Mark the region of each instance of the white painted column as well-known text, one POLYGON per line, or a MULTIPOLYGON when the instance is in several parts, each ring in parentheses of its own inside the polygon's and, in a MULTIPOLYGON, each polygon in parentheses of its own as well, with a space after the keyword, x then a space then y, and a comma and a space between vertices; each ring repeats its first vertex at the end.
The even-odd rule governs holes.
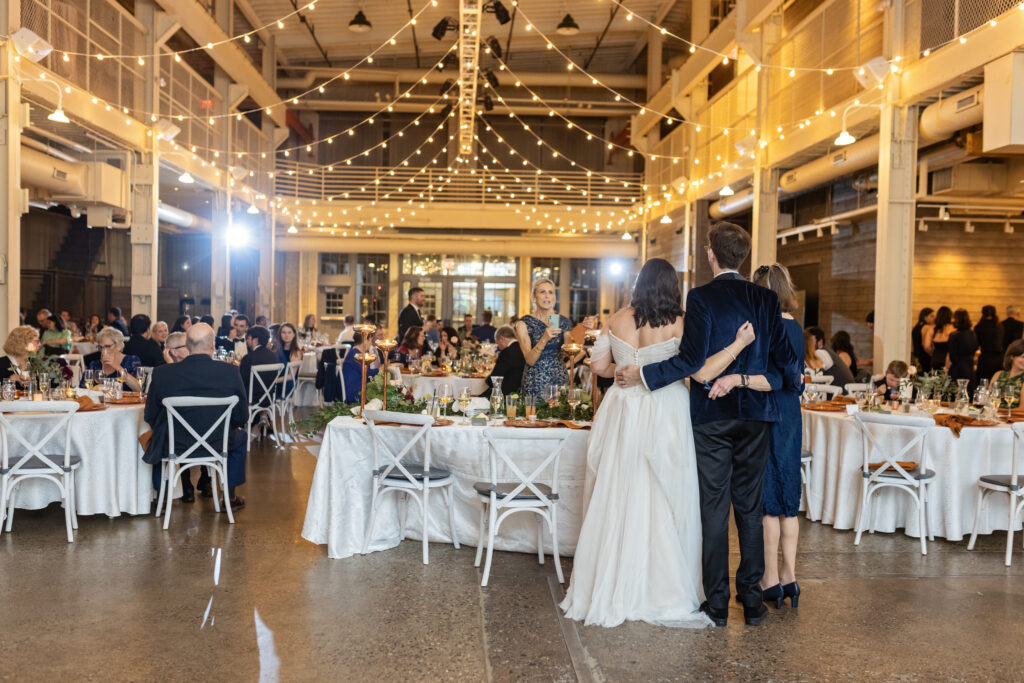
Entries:
POLYGON ((219 322, 219 317, 230 310, 230 246, 227 239, 232 229, 231 194, 229 190, 220 190, 214 193, 213 227, 211 243, 211 293, 210 314, 219 322))
MULTIPOLYGON (((21 289, 21 218, 24 208, 20 180, 21 92, 17 78, 17 64, 12 60, 16 53, 11 40, 0 45, 0 338, 5 339, 10 330, 20 323, 21 289)), ((9 35, 20 23, 20 3, 8 1, 0 12, 0 33, 9 35)))
POLYGON ((754 199, 751 230, 752 234, 751 269, 752 274, 760 265, 773 264, 776 260, 778 221, 778 191, 779 175, 777 169, 756 167, 754 171, 753 178, 754 199))
MULTIPOLYGON (((257 315, 262 314, 273 320, 274 314, 276 237, 275 230, 275 210, 270 200, 273 196, 273 180, 268 178, 258 161, 253 161, 256 167, 258 179, 254 186, 266 188, 265 193, 268 197, 266 213, 260 215, 259 262, 259 275, 257 281, 257 315)), ((272 87, 276 87, 276 37, 272 34, 267 37, 262 56, 263 77, 272 87)), ((266 167, 273 170, 275 123, 266 116, 263 120, 262 132, 267 141, 264 149, 270 162, 266 167)))

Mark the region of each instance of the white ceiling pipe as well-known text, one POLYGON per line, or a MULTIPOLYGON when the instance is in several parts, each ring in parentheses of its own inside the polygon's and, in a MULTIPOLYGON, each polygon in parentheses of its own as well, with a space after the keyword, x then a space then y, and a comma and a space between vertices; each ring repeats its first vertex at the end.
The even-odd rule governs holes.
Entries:
POLYGON ((205 232, 212 232, 212 223, 208 220, 191 213, 175 207, 165 204, 161 202, 158 206, 157 212, 159 220, 179 227, 196 229, 205 232))
MULTIPOLYGON (((646 87, 645 76, 628 74, 605 74, 585 75, 581 73, 523 72, 516 72, 515 77, 526 87, 581 87, 598 88, 591 79, 595 79, 600 83, 614 89, 641 89, 646 87)), ((391 83, 398 82, 413 83, 422 79, 424 75, 420 69, 357 69, 349 72, 349 81, 356 82, 391 83)), ((279 77, 276 82, 277 89, 292 89, 309 90, 318 79, 336 78, 339 72, 336 68, 293 66, 286 66, 282 70, 308 70, 304 77, 295 78, 279 77)), ((493 70, 500 79, 515 80, 509 73, 500 71, 496 66, 493 70)), ((443 80, 446 74, 456 74, 458 69, 453 68, 444 72, 437 72, 434 77, 443 80)))
POLYGON ((754 201, 754 192, 752 187, 738 192, 731 196, 726 197, 719 200, 710 205, 709 212, 712 218, 721 219, 746 211, 752 208, 754 201))
MULTIPOLYGON (((780 180, 780 193, 793 194, 825 183, 838 177, 878 164, 880 137, 875 135, 838 149, 828 155, 786 172, 780 180)), ((922 112, 919 128, 919 147, 937 142, 960 130, 981 123, 983 116, 983 84, 930 105, 922 112)), ((718 201, 708 209, 712 217, 723 218, 746 210, 753 202, 752 189, 748 204, 735 201, 746 192, 718 201)))
POLYGON ((399 235, 360 237, 297 235, 283 235, 279 233, 275 241, 275 248, 279 251, 314 252, 367 252, 371 253, 406 252, 412 250, 416 253, 480 254, 482 248, 489 254, 499 256, 565 257, 588 258, 635 258, 638 254, 638 247, 632 240, 626 241, 617 237, 610 239, 578 238, 563 238, 533 235, 511 238, 478 237, 474 236, 428 237, 421 239, 415 236, 399 235))

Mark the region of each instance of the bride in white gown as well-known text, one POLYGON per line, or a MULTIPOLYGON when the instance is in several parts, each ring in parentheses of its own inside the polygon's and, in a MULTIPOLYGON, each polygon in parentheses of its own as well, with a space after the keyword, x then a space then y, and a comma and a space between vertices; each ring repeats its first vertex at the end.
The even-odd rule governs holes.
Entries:
MULTIPOLYGON (((629 619, 670 626, 703 627, 712 623, 698 609, 704 598, 701 582, 701 527, 698 485, 687 389, 682 381, 650 393, 642 384, 631 388, 610 387, 595 417, 588 445, 584 520, 577 545, 569 589, 561 607, 569 618, 584 620, 587 625, 616 626, 629 619)), ((638 275, 631 305, 613 314, 594 347, 590 369, 603 377, 612 377, 617 364, 642 366, 677 354, 684 326, 677 277, 673 266, 663 259, 649 260, 638 275)), ((706 381, 716 378, 753 338, 753 329, 745 323, 733 344, 711 357, 691 381, 706 381)))

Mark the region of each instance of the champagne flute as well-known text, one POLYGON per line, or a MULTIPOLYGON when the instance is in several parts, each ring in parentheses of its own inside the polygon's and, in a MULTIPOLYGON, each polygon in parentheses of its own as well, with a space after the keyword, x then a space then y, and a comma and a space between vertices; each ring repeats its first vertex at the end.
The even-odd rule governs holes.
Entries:
POLYGON ((453 402, 453 391, 451 383, 443 383, 438 386, 437 398, 438 402, 444 407, 446 418, 448 414, 448 406, 453 402))
POLYGON ((472 397, 468 387, 462 387, 459 394, 458 399, 459 405, 465 417, 472 417, 467 413, 472 397))
POLYGON ((582 390, 579 388, 572 388, 569 392, 568 401, 571 411, 570 421, 575 422, 575 416, 576 408, 582 403, 582 390))
POLYGON ((95 385, 96 379, 96 371, 91 369, 85 369, 83 372, 83 378, 85 386, 88 391, 92 391, 95 385))
POLYGON ((140 394, 144 392, 144 388, 147 375, 145 371, 141 365, 134 370, 134 375, 139 384, 139 390, 140 394))

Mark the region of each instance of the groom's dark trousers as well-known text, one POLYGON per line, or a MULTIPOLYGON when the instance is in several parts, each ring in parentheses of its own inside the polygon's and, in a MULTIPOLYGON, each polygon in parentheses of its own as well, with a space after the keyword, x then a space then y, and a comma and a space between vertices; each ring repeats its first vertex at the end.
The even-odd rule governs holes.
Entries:
MULTIPOLYGON (((736 579, 737 592, 744 604, 753 607, 761 602, 759 583, 764 571, 762 519, 763 478, 766 460, 771 445, 770 426, 778 418, 774 394, 740 387, 715 401, 708 398, 709 386, 691 379, 690 401, 700 493, 703 540, 702 561, 704 590, 710 607, 725 611, 729 602, 729 567, 728 512, 731 503, 738 529, 741 560, 736 579)), ((744 322, 752 322, 757 337, 727 368, 725 374, 765 375, 773 388, 802 382, 802 377, 771 377, 769 361, 782 368, 795 366, 797 359, 784 334, 778 297, 770 290, 751 284, 735 272, 724 272, 709 284, 691 290, 687 298, 684 335, 678 356, 642 368, 643 383, 652 391, 695 374, 709 357, 729 345, 744 322)))

